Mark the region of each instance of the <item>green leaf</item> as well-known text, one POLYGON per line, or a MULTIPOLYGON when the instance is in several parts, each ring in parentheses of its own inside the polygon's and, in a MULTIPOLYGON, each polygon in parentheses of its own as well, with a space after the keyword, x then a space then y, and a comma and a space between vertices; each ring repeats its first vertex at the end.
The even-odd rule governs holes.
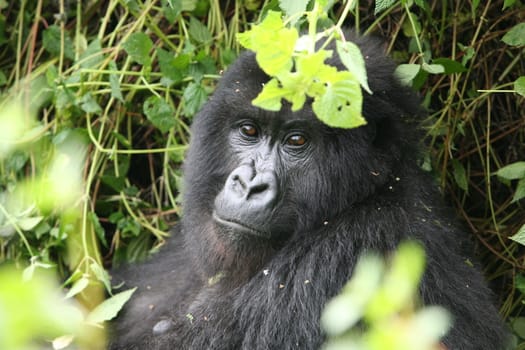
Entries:
POLYGON ((189 116, 193 116, 202 106, 206 102, 208 95, 206 91, 202 85, 195 82, 192 82, 184 89, 183 98, 184 103, 183 110, 184 115, 189 116))
POLYGON ((91 93, 87 92, 89 93, 84 94, 80 100, 80 106, 83 111, 87 113, 89 113, 98 114, 102 112, 102 108, 100 106, 91 94, 91 93))
POLYGON ((275 76, 284 71, 290 71, 293 65, 292 56, 296 42, 298 38, 298 31, 294 28, 290 29, 285 27, 280 12, 273 11, 269 11, 266 17, 259 25, 253 26, 251 30, 236 35, 240 44, 246 48, 256 52, 256 60, 262 70, 271 76, 275 76))
POLYGON ((151 59, 150 52, 153 46, 153 43, 149 37, 144 33, 140 32, 137 32, 130 35, 128 39, 122 44, 124 49, 131 59, 136 62, 144 66, 151 66, 151 59))
MULTIPOLYGON (((55 25, 52 25, 43 31, 43 46, 51 55, 59 56, 62 50, 61 43, 61 31, 59 26, 55 25)), ((74 47, 71 38, 65 32, 64 39, 64 51, 63 53, 66 58, 73 60, 75 56, 74 51, 74 47)))
POLYGON ((509 180, 521 179, 525 178, 525 161, 521 161, 519 162, 513 163, 504 167, 499 169, 496 173, 499 177, 509 180))
POLYGON ((406 86, 410 86, 413 80, 421 69, 421 66, 417 64, 400 64, 395 70, 394 74, 397 79, 399 80, 402 85, 406 86))
POLYGON ((459 62, 453 60, 448 58, 437 58, 432 60, 433 63, 441 66, 444 67, 444 74, 448 74, 459 73, 467 71, 467 68, 459 62))
MULTIPOLYGON (((195 10, 197 3, 197 1, 193 0, 183 0, 181 1, 182 7, 182 11, 184 11, 191 12, 195 10)), ((174 0, 172 1, 176 1, 178 0, 174 0)))
POLYGON ((416 243, 412 242, 405 242, 399 246, 397 251, 393 258, 390 269, 384 278, 383 284, 377 293, 374 295, 366 309, 366 318, 371 322, 378 321, 395 314, 401 311, 405 305, 407 305, 417 292, 419 282, 424 271, 425 263, 425 253, 422 247, 416 243))
POLYGON ((375 255, 367 255, 359 258, 351 279, 344 287, 342 293, 331 300, 327 303, 321 317, 321 324, 323 328, 328 334, 333 336, 342 334, 356 324, 363 314, 364 308, 376 291, 380 284, 384 269, 384 264, 381 258, 375 255))
POLYGON ((27 217, 19 219, 16 223, 19 227, 21 229, 24 231, 28 231, 32 230, 43 220, 43 216, 36 216, 34 217, 27 217))
POLYGON ((366 124, 366 121, 361 114, 363 98, 361 88, 358 81, 353 76, 350 72, 341 71, 336 74, 331 81, 327 82, 326 91, 322 96, 314 100, 312 107, 314 112, 321 121, 330 126, 341 128, 354 128, 366 124))
POLYGON ((100 304, 94 309, 90 312, 86 318, 86 322, 93 324, 100 324, 104 322, 104 321, 108 321, 114 318, 122 308, 124 304, 128 301, 134 292, 135 292, 136 288, 134 288, 119 293, 114 295, 100 304))
POLYGON ((418 36, 421 31, 421 25, 417 16, 412 13, 409 11, 407 11, 407 18, 404 21, 402 25, 402 29, 405 36, 410 38, 418 36), (409 19, 408 16, 412 16, 411 17, 414 24, 413 26, 412 23, 409 19))
POLYGON ((442 65, 438 64, 433 64, 423 63, 421 67, 423 70, 431 74, 440 74, 445 72, 445 69, 442 65))
POLYGON ((456 159, 452 159, 453 173, 453 174, 455 181, 460 188, 466 192, 468 192, 468 182, 465 169, 462 163, 461 163, 456 159))
POLYGON ((103 184, 107 185, 117 193, 122 191, 126 185, 126 178, 123 176, 119 176, 119 177, 111 175, 103 175, 99 177, 103 184))
POLYGON ((520 76, 514 83, 514 90, 520 95, 525 97, 525 76, 520 76))
POLYGON ((281 108, 281 97, 292 103, 291 110, 296 111, 302 108, 306 100, 306 95, 316 99, 325 93, 325 89, 323 84, 337 74, 337 70, 333 66, 328 66, 324 63, 325 59, 331 55, 331 51, 321 50, 313 54, 304 54, 298 57, 296 63, 296 72, 283 72, 278 76, 278 80, 274 79, 266 84, 261 92, 253 102, 257 106, 267 109, 277 111, 281 108))
POLYGON ((107 248, 108 247, 108 243, 105 236, 105 231, 101 224, 100 223, 99 219, 96 213, 92 212, 90 212, 86 214, 88 218, 91 222, 93 226, 95 232, 99 240, 103 246, 107 248))
POLYGON ((279 111, 282 106, 281 99, 285 97, 287 93, 280 84, 278 80, 273 78, 264 85, 262 91, 258 95, 252 102, 253 105, 267 110, 274 111, 279 111))
POLYGON ((111 292, 111 286, 110 277, 107 271, 97 263, 91 263, 90 266, 91 271, 93 272, 97 279, 103 283, 105 287, 108 292, 111 292))
POLYGON ((170 105, 164 100, 156 96, 150 96, 144 103, 143 110, 148 120, 156 127, 162 132, 167 132, 168 130, 176 125, 175 112, 171 105, 170 105))
POLYGON ((516 0, 505 0, 503 5, 502 10, 506 10, 505 9, 513 6, 516 2, 516 0))
POLYGON ((525 23, 521 23, 516 25, 512 28, 503 36, 502 41, 508 45, 513 46, 521 46, 525 45, 525 23))
POLYGON ((510 237, 509 238, 522 245, 525 245, 525 224, 521 226, 517 233, 510 237))
POLYGON ((525 294, 525 276, 522 274, 517 274, 515 278, 515 287, 523 294, 525 294))
POLYGON ((366 68, 364 59, 360 49, 357 45, 349 41, 345 42, 337 41, 337 51, 340 58, 342 62, 348 70, 350 72, 356 77, 363 88, 370 94, 373 94, 368 85, 366 68))
POLYGON ((399 0, 376 0, 375 3, 374 15, 376 15, 381 12, 389 8, 395 4, 399 0))
POLYGON ((190 56, 186 54, 183 54, 176 56, 172 53, 160 48, 156 50, 159 63, 160 70, 164 77, 168 78, 173 82, 178 82, 182 80, 189 66, 190 62, 190 56))
POLYGON ((7 78, 4 72, 2 71, 0 71, 0 86, 2 86, 6 85, 7 81, 7 78))
POLYGON ((190 36, 197 42, 203 44, 205 44, 211 42, 212 38, 212 36, 208 29, 203 23, 196 19, 192 16, 191 18, 190 16, 189 32, 190 36))
POLYGON ((525 198, 525 178, 521 178, 523 179, 519 180, 513 197, 512 202, 513 203, 525 198))
POLYGON ((525 339, 525 317, 516 317, 512 322, 512 329, 521 339, 525 339))
MULTIPOLYGON (((116 99, 122 102, 124 102, 124 101, 121 90, 119 78, 116 74, 112 73, 109 76, 110 87, 111 91, 111 96, 116 99)), ((118 69, 116 64, 113 60, 109 62, 109 67, 111 71, 117 71, 118 69)))
POLYGON ((167 20, 172 24, 176 21, 182 10, 182 4, 181 0, 162 0, 161 3, 162 11, 167 20))
POLYGON ((297 14, 303 13, 306 9, 306 7, 308 4, 310 0, 279 0, 279 7, 284 11, 287 16, 287 17, 291 17, 297 14))
POLYGON ((104 57, 101 45, 100 40, 97 38, 90 43, 84 52, 80 55, 79 62, 81 68, 97 68, 102 61, 103 61, 104 57))
POLYGON ((65 298, 70 298, 76 295, 84 290, 89 284, 89 279, 87 278, 82 277, 73 284, 73 285, 66 295, 65 298))

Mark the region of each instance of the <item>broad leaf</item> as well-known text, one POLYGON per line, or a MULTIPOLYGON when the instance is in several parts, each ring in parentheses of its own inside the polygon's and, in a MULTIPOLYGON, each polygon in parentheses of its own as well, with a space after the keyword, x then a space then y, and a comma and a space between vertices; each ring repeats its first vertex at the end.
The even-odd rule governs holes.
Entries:
POLYGON ((279 6, 285 13, 288 17, 292 17, 293 16, 301 13, 305 11, 308 4, 310 0, 279 0, 279 6))
POLYGON ((153 46, 151 39, 144 33, 140 32, 132 33, 129 38, 123 43, 123 48, 131 58, 134 61, 145 66, 151 66, 151 57, 150 52, 153 46))
POLYGON ((194 82, 188 85, 185 89, 183 95, 184 104, 183 111, 184 115, 189 116, 193 116, 201 107, 205 102, 208 96, 207 92, 201 84, 194 82))
POLYGON ((267 83, 263 87, 262 91, 258 95, 252 102, 253 105, 267 110, 274 111, 278 111, 281 109, 282 105, 281 99, 285 97, 286 93, 282 87, 277 79, 273 78, 267 83))
POLYGON ((464 72, 468 71, 467 70, 467 68, 459 62, 453 60, 448 58, 437 58, 432 60, 433 63, 441 66, 445 68, 443 73, 448 74, 464 72))
POLYGON ((453 159, 452 162, 453 170, 453 174, 455 181, 459 187, 463 190, 467 192, 468 190, 468 180, 467 178, 465 169, 462 163, 455 159, 453 159))
POLYGON ((520 95, 525 97, 525 76, 520 76, 514 83, 514 90, 520 95))
POLYGON ((80 106, 83 111, 87 113, 89 113, 98 114, 102 112, 102 108, 100 106, 91 94, 89 92, 82 96, 80 100, 80 106))
POLYGON ((521 244, 521 245, 525 245, 525 224, 521 226, 517 233, 510 237, 509 238, 521 244))
POLYGON ((116 99, 122 102, 124 102, 124 101, 121 90, 119 78, 117 74, 113 73, 114 72, 118 70, 117 66, 114 60, 109 62, 109 67, 112 72, 109 76, 110 87, 111 91, 111 96, 116 99))
POLYGON ((298 38, 298 34, 296 29, 290 29, 285 27, 280 12, 273 11, 269 11, 266 17, 259 25, 252 27, 252 29, 246 32, 238 34, 237 38, 242 46, 256 52, 256 59, 261 69, 269 75, 274 76, 284 71, 290 71, 293 65, 292 56, 295 44, 298 38))
POLYGON ((521 161, 519 162, 513 163, 499 169, 496 173, 499 177, 509 180, 521 179, 525 178, 525 161, 521 161))
POLYGON ((199 43, 204 44, 211 42, 212 38, 212 36, 210 32, 206 26, 200 21, 194 18, 195 17, 190 17, 189 32, 190 36, 196 41, 199 43))
POLYGON ((502 41, 511 46, 524 46, 525 44, 525 22, 523 23, 518 24, 512 28, 503 36, 502 41))
POLYGON ((148 120, 150 120, 154 126, 158 128, 162 132, 167 132, 171 128, 176 125, 175 112, 171 105, 162 99, 156 96, 151 96, 144 102, 143 110, 148 120))
POLYGON ((313 102, 312 107, 314 112, 321 121, 330 126, 341 128, 354 128, 366 124, 366 121, 361 114, 363 100, 361 87, 357 81, 350 72, 338 72, 337 76, 331 81, 327 83, 326 90, 324 94, 313 102))
POLYGON ((421 69, 421 66, 417 64, 400 64, 395 70, 394 74, 401 84, 406 86, 410 86, 413 80, 421 69))
POLYGON ((524 178, 519 181, 518 182, 512 201, 513 203, 525 198, 525 178, 524 178))
POLYGON ((101 45, 100 40, 97 38, 90 43, 86 49, 82 54, 79 59, 80 67, 83 68, 97 68, 102 61, 103 61, 104 57, 101 45))
POLYGON ((374 15, 377 15, 378 13, 383 11, 389 8, 395 4, 398 0, 376 0, 375 3, 374 15))
POLYGON ((342 62, 348 70, 356 77, 363 88, 370 94, 373 94, 368 85, 366 68, 364 59, 360 49, 357 45, 349 41, 345 42, 337 41, 337 51, 340 58, 342 62))
POLYGON ((445 69, 442 65, 438 64, 433 64, 423 63, 421 67, 423 70, 431 74, 440 74, 445 72, 445 69))
POLYGON ((100 304, 87 315, 86 322, 93 324, 100 324, 106 321, 113 319, 122 308, 124 304, 128 301, 136 289, 137 288, 133 288, 119 293, 114 295, 100 304))
MULTIPOLYGON (((44 49, 53 55, 58 56, 60 55, 62 50, 61 43, 61 30, 59 26, 55 25, 52 25, 43 31, 43 44, 44 49)), ((75 56, 73 43, 67 32, 64 38, 64 56, 69 59, 74 59, 75 56)))

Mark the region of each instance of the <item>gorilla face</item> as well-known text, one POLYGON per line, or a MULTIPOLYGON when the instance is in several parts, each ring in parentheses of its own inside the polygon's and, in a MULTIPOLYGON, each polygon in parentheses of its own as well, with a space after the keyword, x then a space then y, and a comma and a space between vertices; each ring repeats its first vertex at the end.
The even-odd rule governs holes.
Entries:
MULTIPOLYGON (((388 180, 402 141, 396 140, 396 124, 388 121, 392 114, 400 113, 395 107, 385 108, 381 104, 382 98, 389 98, 387 91, 376 91, 374 103, 366 103, 370 96, 365 96, 364 113, 369 125, 351 130, 330 128, 317 119, 308 103, 302 110, 294 112, 285 104, 279 113, 262 110, 250 104, 269 78, 258 68, 252 53, 244 53, 226 73, 213 96, 196 117, 192 127, 192 142, 185 167, 185 195, 183 225, 192 225, 183 230, 192 233, 186 242, 199 251, 203 264, 211 274, 234 268, 238 261, 243 261, 242 272, 255 269, 292 237, 309 234, 350 208, 355 202, 363 199, 388 180), (195 232, 203 233, 200 237, 195 237, 195 232)), ((373 73, 369 78, 369 83, 379 89, 384 83, 384 75, 375 82, 373 73)))

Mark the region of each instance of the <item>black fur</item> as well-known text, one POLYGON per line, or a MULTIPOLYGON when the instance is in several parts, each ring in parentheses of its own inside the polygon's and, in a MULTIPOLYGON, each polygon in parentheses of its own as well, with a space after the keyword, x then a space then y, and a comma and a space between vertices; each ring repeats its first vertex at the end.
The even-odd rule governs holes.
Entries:
MULTIPOLYGON (((505 330, 491 299, 491 294, 478 270, 469 264, 461 249, 465 234, 454 223, 453 217, 444 207, 437 187, 416 164, 418 135, 414 121, 420 113, 418 98, 397 83, 393 76, 394 65, 382 52, 381 43, 371 38, 354 38, 365 56, 372 95, 365 93, 364 115, 368 122, 366 126, 350 130, 329 128, 317 120, 309 107, 293 114, 287 105, 278 113, 260 110, 250 104, 268 78, 257 66, 252 53, 245 53, 226 72, 213 96, 196 117, 192 129, 192 141, 185 165, 184 217, 168 245, 148 262, 139 266, 131 266, 116 273, 116 277, 125 281, 127 287, 139 286, 137 292, 113 326, 112 349, 318 349, 326 339, 319 325, 320 314, 327 300, 335 296, 352 276, 352 270, 359 255, 372 250, 386 254, 395 249, 400 241, 413 238, 424 246, 427 254, 427 269, 421 287, 421 299, 427 305, 442 305, 452 312, 455 324, 443 341, 448 349, 503 349, 505 330), (280 222, 279 232, 269 238, 246 235, 220 226, 212 217, 216 199, 230 173, 244 161, 260 162, 261 151, 255 146, 236 140, 238 120, 246 118, 260 124, 262 132, 279 136, 287 121, 298 120, 307 135, 308 145, 295 152, 284 152, 278 137, 269 142, 271 149, 279 148, 266 161, 276 177, 279 189, 269 222, 280 222)), ((331 63, 342 68, 335 58, 331 63)))

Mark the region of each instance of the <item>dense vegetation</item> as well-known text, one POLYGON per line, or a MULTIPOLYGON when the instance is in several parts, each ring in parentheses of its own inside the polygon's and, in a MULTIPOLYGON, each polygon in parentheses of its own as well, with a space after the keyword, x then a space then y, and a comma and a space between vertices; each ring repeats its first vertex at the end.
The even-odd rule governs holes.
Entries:
MULTIPOLYGON (((222 70, 235 59, 240 49, 235 35, 287 1, 229 0, 152 0, 68 1, 64 0, 0 1, 0 264, 6 261, 23 269, 28 280, 36 271, 56 269, 68 291, 90 310, 100 303, 111 282, 103 269, 113 264, 139 260, 161 244, 182 211, 179 204, 181 165, 188 140, 190 120, 212 91, 222 70)), ((366 1, 358 1, 344 21, 361 32, 385 37, 387 50, 402 66, 400 72, 422 96, 429 113, 426 124, 428 152, 420 165, 434 174, 443 192, 471 233, 486 273, 498 296, 502 314, 515 329, 519 349, 525 349, 525 320, 522 316, 525 287, 525 238, 525 92, 525 6, 520 0, 454 1, 366 1)), ((11 272, 0 272, 0 286, 13 284, 13 288, 0 288, 0 304, 19 292, 11 272)), ((325 25, 340 18, 345 5, 337 1, 324 19, 325 25)), ((14 299, 11 310, 41 310, 14 299)), ((75 332, 57 323, 58 331, 47 336, 75 332)), ((109 318, 101 314, 93 316, 92 323, 109 318)), ((42 297, 53 293, 46 288, 38 290, 42 297)), ((8 329, 0 329, 0 348, 3 335, 8 329)))

